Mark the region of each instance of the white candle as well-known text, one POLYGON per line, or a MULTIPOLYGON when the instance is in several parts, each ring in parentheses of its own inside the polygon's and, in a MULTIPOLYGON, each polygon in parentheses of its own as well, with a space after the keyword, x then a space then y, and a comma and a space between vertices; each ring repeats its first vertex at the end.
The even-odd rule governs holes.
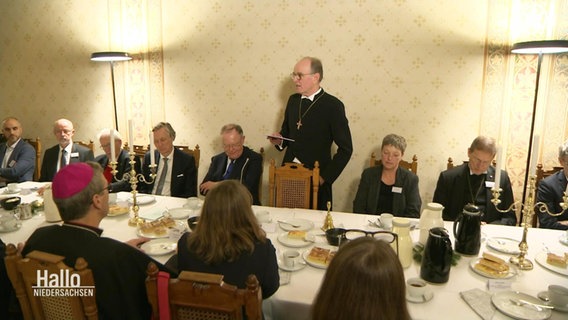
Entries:
POLYGON ((129 147, 130 153, 134 153, 134 147, 133 132, 133 128, 132 119, 129 119, 128 122, 129 130, 128 135, 129 133, 129 147))
POLYGON ((534 135, 533 142, 531 157, 530 168, 530 176, 535 176, 536 172, 537 161, 538 161, 539 144, 540 138, 539 140, 539 135, 534 135))
POLYGON ((110 129, 110 141, 111 157, 110 162, 114 162, 116 158, 115 151, 115 131, 114 129, 110 129))
POLYGON ((149 146, 150 144, 150 157, 152 167, 154 164, 155 166, 155 153, 154 136, 153 131, 150 131, 149 139, 150 141, 149 146))
POLYGON ((502 164, 502 147, 498 145, 497 150, 496 168, 495 177, 495 184, 494 186, 497 190, 500 186, 500 179, 502 164))

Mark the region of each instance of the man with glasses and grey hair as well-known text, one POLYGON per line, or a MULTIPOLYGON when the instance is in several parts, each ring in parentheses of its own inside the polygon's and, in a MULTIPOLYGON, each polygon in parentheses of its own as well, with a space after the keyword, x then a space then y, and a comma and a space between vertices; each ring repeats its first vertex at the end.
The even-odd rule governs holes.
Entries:
POLYGON ((290 96, 287 103, 280 132, 276 132, 268 137, 270 141, 279 151, 286 150, 282 163, 293 162, 302 163, 311 169, 318 160, 320 169, 320 185, 318 195, 318 210, 327 210, 327 202, 332 200, 332 184, 337 179, 348 163, 353 152, 352 139, 344 105, 339 99, 324 91, 320 84, 323 79, 323 68, 320 60, 313 57, 305 57, 297 62, 291 75, 295 87, 296 93, 290 96), (332 157, 331 150, 332 144, 337 145, 337 151, 332 157))
MULTIPOLYGON (((122 180, 125 173, 130 173, 131 167, 129 153, 122 148, 123 143, 122 138, 119 132, 114 129, 112 133, 113 137, 111 137, 111 129, 102 129, 98 135, 98 139, 101 148, 105 153, 95 158, 95 161, 100 164, 104 171, 103 173, 107 181, 110 185, 110 192, 131 191, 131 185, 129 180, 122 180), (116 173, 114 176, 110 164, 110 160, 113 154, 111 139, 114 139, 114 157, 113 161, 116 162, 116 173)), ((136 174, 141 173, 141 162, 139 156, 134 157, 135 164, 134 166, 136 174)))
POLYGON ((212 157, 209 169, 200 187, 200 191, 202 195, 206 195, 218 182, 230 179, 237 180, 246 186, 253 198, 253 205, 260 205, 259 192, 259 184, 262 173, 262 155, 245 146, 244 147, 245 137, 241 126, 237 124, 227 124, 222 127, 221 132, 221 136, 224 152, 218 154, 212 157))
MULTIPOLYGON (((492 197, 491 190, 495 183, 495 169, 491 164, 496 152, 496 143, 494 139, 486 136, 477 136, 468 149, 469 161, 461 165, 442 172, 439 177, 432 201, 443 205, 443 219, 453 221, 461 214, 465 205, 472 204, 478 207, 483 214, 482 221, 493 224, 516 225, 516 216, 513 210, 503 213, 499 212, 491 201, 492 197)), ((500 211, 509 208, 514 201, 511 183, 506 171, 502 169, 500 180, 501 195, 500 211)))
MULTIPOLYGON (((560 204, 563 200, 564 192, 568 192, 567 184, 568 186, 568 140, 559 147, 559 152, 558 159, 563 169, 540 181, 537 191, 537 202, 544 202, 548 207, 549 211, 557 213, 562 211, 560 204)), ((545 212, 543 213, 538 210, 536 210, 541 228, 568 230, 568 208, 560 215, 555 217, 550 215, 545 212)))

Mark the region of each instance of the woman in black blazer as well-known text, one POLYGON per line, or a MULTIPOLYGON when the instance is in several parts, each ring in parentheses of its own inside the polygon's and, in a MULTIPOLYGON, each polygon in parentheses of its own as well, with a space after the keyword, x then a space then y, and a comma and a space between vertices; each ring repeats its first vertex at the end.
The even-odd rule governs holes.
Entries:
POLYGON ((399 167, 406 148, 406 142, 403 137, 395 134, 390 134, 384 137, 381 147, 381 164, 368 168, 363 171, 357 193, 353 203, 353 212, 358 213, 372 214, 391 213, 396 216, 418 218, 420 214, 421 202, 418 184, 419 181, 417 176, 409 170, 399 167))

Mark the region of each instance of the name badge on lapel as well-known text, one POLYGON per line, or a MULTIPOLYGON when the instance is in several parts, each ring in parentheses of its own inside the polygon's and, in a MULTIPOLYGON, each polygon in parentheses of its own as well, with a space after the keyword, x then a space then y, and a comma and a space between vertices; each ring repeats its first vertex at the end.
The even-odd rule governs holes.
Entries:
POLYGON ((492 188, 494 187, 495 183, 494 181, 485 181, 486 188, 492 188))
POLYGON ((17 161, 13 160, 9 162, 8 167, 12 168, 16 163, 16 162, 17 161))
POLYGON ((392 191, 393 193, 397 193, 401 194, 402 192, 402 187, 399 187, 393 186, 392 191))
POLYGON ((79 157, 79 153, 77 152, 72 152, 70 155, 71 158, 77 158, 79 157))

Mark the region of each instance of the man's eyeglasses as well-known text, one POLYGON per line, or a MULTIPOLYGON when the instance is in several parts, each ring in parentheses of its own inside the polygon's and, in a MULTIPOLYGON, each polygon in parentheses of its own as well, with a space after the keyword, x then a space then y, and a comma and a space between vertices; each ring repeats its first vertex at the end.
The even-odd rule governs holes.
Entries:
POLYGON ((395 233, 387 231, 376 231, 372 232, 358 229, 347 229, 344 234, 342 238, 346 240, 346 242, 352 240, 362 237, 368 236, 378 240, 384 241, 392 245, 398 256, 398 235, 395 233))
POLYGON ((237 149, 243 146, 243 144, 239 143, 237 144, 225 144, 224 143, 223 148, 227 150, 230 149, 237 149))
POLYGON ((102 190, 97 193, 97 194, 101 194, 104 193, 105 189, 106 190, 110 193, 112 192, 112 189, 111 184, 108 184, 107 186, 102 189, 102 190))
POLYGON ((307 74, 291 72, 290 77, 293 80, 302 80, 304 76, 313 75, 316 73, 311 73, 307 74))

